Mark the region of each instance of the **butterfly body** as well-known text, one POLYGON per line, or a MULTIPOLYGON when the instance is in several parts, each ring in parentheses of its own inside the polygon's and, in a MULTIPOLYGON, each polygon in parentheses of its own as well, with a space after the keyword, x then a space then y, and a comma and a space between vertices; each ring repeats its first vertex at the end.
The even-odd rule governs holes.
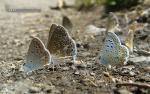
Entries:
POLYGON ((120 41, 116 34, 112 32, 108 32, 104 42, 104 44, 100 53, 100 61, 102 64, 109 65, 107 64, 113 65, 124 64, 126 63, 129 56, 129 52, 127 48, 128 47, 123 46, 120 41))

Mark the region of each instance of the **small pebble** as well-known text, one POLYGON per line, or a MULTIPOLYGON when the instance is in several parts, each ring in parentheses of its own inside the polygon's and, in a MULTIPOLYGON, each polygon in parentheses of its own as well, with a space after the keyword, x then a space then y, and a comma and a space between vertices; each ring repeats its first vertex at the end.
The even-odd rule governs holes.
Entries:
POLYGON ((45 86, 43 90, 43 91, 47 93, 51 93, 53 88, 55 87, 53 86, 45 86))
POLYGON ((36 93, 40 92, 40 89, 36 87, 30 87, 29 90, 30 93, 36 93))
POLYGON ((146 66, 148 67, 143 67, 144 71, 148 71, 146 72, 150 71, 150 66, 146 66))
POLYGON ((134 94, 129 91, 125 89, 120 89, 119 91, 118 89, 118 94, 134 94))
POLYGON ((89 44, 84 44, 83 47, 85 49, 89 49, 89 47, 90 49, 89 44))
POLYGON ((129 72, 130 76, 134 76, 137 75, 133 72, 131 71, 129 72))
POLYGON ((85 30, 85 32, 92 35, 96 35, 101 34, 107 30, 104 28, 99 28, 93 25, 88 25, 85 30))
POLYGON ((90 73, 91 76, 95 76, 95 73, 93 72, 90 73))
POLYGON ((79 71, 77 71, 73 74, 78 75, 80 74, 79 71))
POLYGON ((71 69, 76 70, 76 68, 73 64, 73 66, 71 66, 71 69))
POLYGON ((19 61, 23 60, 23 58, 21 57, 17 57, 15 58, 14 59, 14 60, 19 61))
POLYGON ((82 55, 84 57, 86 57, 90 55, 90 53, 88 52, 83 52, 82 55))
POLYGON ((68 71, 69 69, 69 67, 63 67, 62 70, 64 71, 68 71))

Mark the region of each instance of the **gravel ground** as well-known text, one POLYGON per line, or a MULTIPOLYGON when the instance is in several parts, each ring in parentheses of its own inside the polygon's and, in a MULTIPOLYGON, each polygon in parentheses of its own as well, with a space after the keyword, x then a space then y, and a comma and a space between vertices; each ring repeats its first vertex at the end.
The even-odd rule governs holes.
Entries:
MULTIPOLYGON (((150 30, 150 21, 149 17, 150 13, 149 11, 145 22, 142 22, 142 24, 147 25, 141 30, 136 30, 134 40, 134 52, 130 54, 130 57, 127 65, 118 68, 108 69, 104 66, 96 62, 96 58, 100 50, 103 43, 104 36, 103 36, 107 21, 108 17, 104 15, 104 11, 102 7, 96 7, 88 11, 78 11, 73 8, 59 9, 61 10, 50 9, 49 7, 56 5, 56 7, 58 3, 46 0, 46 2, 42 1, 40 7, 38 6, 39 2, 34 4, 35 7, 41 9, 41 12, 27 13, 9 12, 5 11, 5 4, 8 4, 11 8, 14 7, 18 8, 23 5, 28 3, 25 1, 20 1, 16 4, 13 0, 12 3, 8 0, 4 1, 1 0, 0 7, 1 12, 0 15, 0 94, 30 94, 34 93, 41 94, 79 94, 135 94, 150 94, 150 30), (20 70, 21 67, 25 61, 25 57, 31 40, 31 36, 35 36, 40 38, 45 44, 48 38, 49 29, 52 23, 62 24, 63 15, 67 15, 71 20, 73 24, 73 30, 69 32, 75 41, 78 47, 78 53, 77 60, 81 62, 81 64, 68 63, 64 60, 60 67, 56 66, 54 70, 50 67, 46 67, 42 69, 36 71, 28 75, 20 70), (128 83, 132 82, 137 85, 135 86, 132 84, 128 86, 122 86, 125 84, 117 85, 124 82, 128 83), (102 29, 100 33, 96 33, 96 26, 102 29), (93 25, 93 27, 88 27, 89 25, 93 25), (91 29, 91 32, 86 29, 91 29), (47 3, 50 2, 51 4, 47 3)), ((121 31, 117 31, 116 33, 120 38, 123 43, 126 36, 127 35, 121 32, 125 32, 124 25, 124 14, 128 14, 131 20, 138 18, 142 19, 143 16, 140 17, 137 12, 137 8, 136 7, 132 9, 116 12, 113 14, 117 15, 121 25, 121 31)), ((147 5, 139 5, 142 12, 147 10, 150 4, 147 3, 147 5)), ((28 8, 28 5, 23 6, 28 8)), ((141 23, 140 21, 137 23, 141 23)))

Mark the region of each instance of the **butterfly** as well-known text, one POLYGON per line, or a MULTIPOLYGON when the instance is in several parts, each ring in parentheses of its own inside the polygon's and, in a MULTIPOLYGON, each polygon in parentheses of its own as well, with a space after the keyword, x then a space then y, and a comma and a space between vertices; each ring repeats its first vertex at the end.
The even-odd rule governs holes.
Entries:
POLYGON ((73 57, 73 60, 77 59, 76 58, 77 53, 77 49, 75 41, 73 40, 69 34, 67 29, 66 29, 62 26, 60 25, 52 24, 49 34, 47 45, 47 49, 51 52, 51 54, 61 57, 69 56, 73 57))
POLYGON ((62 24, 70 33, 72 31, 73 25, 71 21, 67 16, 63 16, 62 24))
POLYGON ((34 36, 30 44, 27 54, 26 59, 26 63, 24 63, 23 68, 23 69, 25 72, 29 72, 39 69, 43 68, 44 65, 51 64, 52 61, 50 53, 46 48, 43 43, 39 38, 35 37, 34 36))
POLYGON ((23 70, 26 72, 31 72, 38 69, 43 68, 43 66, 44 66, 48 64, 53 64, 55 63, 53 58, 52 56, 62 57, 69 56, 73 57, 73 61, 74 60, 76 59, 77 51, 76 44, 75 42, 68 33, 68 31, 62 26, 54 24, 52 24, 51 28, 50 28, 48 40, 47 45, 47 47, 46 48, 42 41, 38 38, 34 37, 33 38, 31 42, 27 53, 26 62, 23 66, 23 70))
POLYGON ((119 39, 115 33, 113 32, 107 32, 106 38, 105 39, 104 44, 101 51, 99 56, 98 56, 100 60, 101 63, 107 65, 116 65, 125 64, 127 61, 129 56, 129 52, 127 47, 121 44, 120 40, 119 39))

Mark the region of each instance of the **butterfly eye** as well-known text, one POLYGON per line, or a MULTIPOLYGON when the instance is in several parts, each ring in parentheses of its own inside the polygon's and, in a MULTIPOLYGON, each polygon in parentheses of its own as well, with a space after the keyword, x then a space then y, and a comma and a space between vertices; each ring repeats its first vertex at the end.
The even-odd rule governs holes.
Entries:
POLYGON ((75 53, 75 49, 71 48, 73 49, 71 49, 72 53, 75 53))
POLYGON ((74 49, 71 49, 71 51, 74 51, 74 49))

